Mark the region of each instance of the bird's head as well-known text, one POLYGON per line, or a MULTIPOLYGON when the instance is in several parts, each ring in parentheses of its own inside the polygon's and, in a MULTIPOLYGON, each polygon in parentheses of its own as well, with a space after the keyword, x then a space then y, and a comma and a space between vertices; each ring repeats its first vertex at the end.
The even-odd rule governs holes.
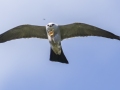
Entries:
POLYGON ((46 26, 46 30, 49 36, 52 36, 50 37, 54 36, 55 32, 56 29, 57 31, 58 25, 53 23, 48 23, 46 26))

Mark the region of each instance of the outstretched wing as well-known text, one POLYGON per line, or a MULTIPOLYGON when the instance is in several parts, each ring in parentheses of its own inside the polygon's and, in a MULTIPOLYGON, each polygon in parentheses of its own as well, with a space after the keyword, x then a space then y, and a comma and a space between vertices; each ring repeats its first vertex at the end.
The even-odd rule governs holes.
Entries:
POLYGON ((62 40, 68 38, 76 37, 81 36, 97 36, 109 38, 113 39, 117 39, 120 40, 120 37, 112 33, 105 30, 101 29, 97 27, 82 23, 72 23, 74 24, 63 25, 59 26, 61 32, 61 36, 62 40))
POLYGON ((0 35, 0 43, 2 43, 10 40, 24 38, 30 38, 34 37, 39 38, 47 39, 47 35, 46 30, 44 26, 29 25, 21 25, 19 26, 18 26, 7 31, 1 34, 0 35))

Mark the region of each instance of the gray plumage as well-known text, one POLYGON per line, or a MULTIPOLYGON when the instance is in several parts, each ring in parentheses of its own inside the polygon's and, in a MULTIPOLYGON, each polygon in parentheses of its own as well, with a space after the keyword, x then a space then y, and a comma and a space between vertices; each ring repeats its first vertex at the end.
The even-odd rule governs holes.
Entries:
POLYGON ((107 38, 120 40, 120 36, 118 36, 110 32, 94 26, 82 23, 75 23, 64 25, 59 25, 51 23, 49 23, 45 26, 47 27, 43 26, 31 25, 21 25, 13 28, 1 34, 0 35, 0 43, 1 43, 12 40, 16 39, 25 38, 33 38, 31 37, 37 38, 48 39, 50 43, 51 47, 50 52, 50 59, 51 61, 55 61, 68 64, 69 63, 67 59, 64 54, 63 49, 62 51, 61 41, 68 38, 83 36, 96 36, 103 37, 107 38))
POLYGON ((10 40, 24 38, 32 38, 33 37, 47 39, 48 38, 46 32, 45 26, 30 25, 21 25, 16 27, 15 27, 7 31, 0 35, 0 43, 2 43, 10 40))
MULTIPOLYGON (((97 36, 109 38, 113 39, 117 39, 120 40, 120 37, 110 32, 99 28, 94 26, 82 23, 72 23, 74 24, 63 25, 59 25, 61 36, 62 41, 64 39, 75 37, 82 36, 97 36)), ((22 25, 15 27, 5 32, 0 35, 0 43, 2 43, 10 40, 22 38, 30 38, 34 37, 39 38, 46 39, 48 38, 46 32, 45 26, 29 25, 22 25)))
POLYGON ((97 36, 109 38, 113 39, 117 39, 120 40, 120 37, 112 33, 97 27, 90 25, 82 23, 75 23, 71 24, 59 26, 60 30, 62 34, 61 35, 62 40, 65 39, 74 37, 83 36, 97 36))

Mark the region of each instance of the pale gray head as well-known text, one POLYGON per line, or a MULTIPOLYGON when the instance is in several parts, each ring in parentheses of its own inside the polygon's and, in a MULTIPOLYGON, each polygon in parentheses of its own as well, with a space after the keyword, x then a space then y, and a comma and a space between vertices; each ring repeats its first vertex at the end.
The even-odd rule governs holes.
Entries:
POLYGON ((55 29, 59 26, 57 24, 53 23, 48 23, 46 26, 46 30, 51 29, 55 29))
POLYGON ((58 25, 54 23, 48 23, 46 26, 46 30, 49 35, 52 36, 54 35, 58 27, 58 25))

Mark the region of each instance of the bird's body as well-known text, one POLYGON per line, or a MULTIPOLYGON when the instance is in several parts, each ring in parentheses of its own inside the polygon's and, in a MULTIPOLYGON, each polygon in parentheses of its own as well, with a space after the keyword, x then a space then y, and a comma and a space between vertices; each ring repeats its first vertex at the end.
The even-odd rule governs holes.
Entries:
POLYGON ((48 36, 48 39, 52 49, 55 52, 55 54, 57 54, 60 55, 61 54, 61 35, 60 35, 60 31, 58 25, 56 25, 54 24, 54 26, 48 27, 53 24, 52 23, 48 23, 48 25, 46 25, 47 36, 48 36), (49 25, 49 26, 48 25, 49 25), (50 33, 51 32, 51 33, 50 33), (51 35, 52 34, 52 35, 51 35))
POLYGON ((2 43, 10 40, 24 38, 28 38, 35 37, 44 39, 48 39, 51 47, 50 54, 50 59, 51 61, 55 61, 63 63, 68 63, 68 61, 63 52, 61 44, 61 41, 65 39, 74 37, 83 36, 96 36, 105 37, 107 38, 120 40, 120 36, 118 36, 112 33, 97 27, 90 25, 82 23, 74 23, 66 25, 58 25, 53 23, 48 23, 45 28, 45 26, 29 25, 21 25, 11 29, 5 32, 0 35, 0 43, 2 43))
POLYGON ((50 59, 51 61, 55 61, 64 63, 68 63, 68 61, 65 56, 62 49, 61 42, 61 35, 59 27, 57 24, 49 23, 46 25, 46 31, 50 45, 51 46, 50 59))

